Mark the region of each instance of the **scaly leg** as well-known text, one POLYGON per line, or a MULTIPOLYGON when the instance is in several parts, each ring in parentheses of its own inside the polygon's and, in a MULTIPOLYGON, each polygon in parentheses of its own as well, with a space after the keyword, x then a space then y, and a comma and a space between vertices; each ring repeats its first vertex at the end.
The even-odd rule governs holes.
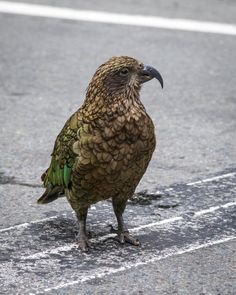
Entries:
POLYGON ((83 252, 88 252, 90 246, 89 246, 87 234, 86 229, 86 220, 87 216, 88 208, 83 208, 76 212, 76 213, 78 221, 79 232, 77 237, 79 246, 83 252))
POLYGON ((113 208, 117 219, 118 225, 118 230, 116 230, 112 227, 110 232, 117 233, 119 242, 122 244, 123 244, 126 242, 136 246, 140 245, 140 244, 139 240, 135 238, 130 235, 128 230, 125 224, 122 216, 126 206, 126 200, 119 200, 112 198, 113 208))

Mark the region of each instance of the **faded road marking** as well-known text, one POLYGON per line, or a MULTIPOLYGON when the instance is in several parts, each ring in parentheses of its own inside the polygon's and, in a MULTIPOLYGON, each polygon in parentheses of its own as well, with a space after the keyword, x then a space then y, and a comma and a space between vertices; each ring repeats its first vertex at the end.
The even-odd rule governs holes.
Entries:
MULTIPOLYGON (((33 221, 11 226, 7 228, 0 229, 0 233, 3 232, 16 229, 25 228, 29 227, 32 224, 42 223, 43 222, 58 218, 60 216, 58 215, 54 216, 52 216, 47 218, 36 220, 33 221)), ((235 176, 236 174, 236 172, 231 172, 233 173, 228 173, 205 179, 194 182, 189 183, 185 184, 188 186, 192 186, 206 183, 214 181, 217 181, 225 178, 229 178, 235 176)), ((174 189, 172 188, 167 188, 169 189, 165 189, 165 191, 171 191, 174 189)), ((211 207, 211 209, 205 209, 208 210, 212 210, 212 208, 214 212, 214 207, 211 207)), ((62 214, 62 216, 66 216, 68 214, 62 214)), ((145 227, 146 227, 146 225, 142 225, 145 227)), ((218 206, 215 207, 218 209, 218 206)), ((172 217, 175 218, 177 217, 172 217)))
POLYGON ((234 173, 229 173, 213 177, 197 181, 189 183, 187 183, 188 186, 197 185, 209 182, 216 181, 220 180, 220 179, 232 177, 236 175, 236 172, 232 172, 234 173))
POLYGON ((218 239, 213 239, 205 243, 201 244, 197 243, 191 244, 183 248, 179 249, 177 247, 173 247, 169 249, 161 251, 157 255, 150 259, 144 260, 139 260, 134 263, 124 263, 120 268, 115 268, 95 269, 92 275, 84 276, 77 280, 65 282, 53 287, 44 289, 43 292, 49 292, 53 290, 56 290, 71 286, 88 281, 95 279, 103 278, 103 277, 121 272, 126 271, 133 268, 151 263, 153 263, 166 258, 174 256, 180 255, 191 252, 201 249, 220 244, 236 239, 236 236, 223 236, 218 239))
POLYGON ((123 14, 98 11, 80 10, 42 5, 31 4, 15 2, 0 1, 0 12, 13 14, 61 19, 67 19, 77 21, 81 21, 125 25, 149 27, 163 29, 190 31, 205 33, 211 33, 231 35, 236 35, 236 24, 230 24, 182 19, 175 19, 151 16, 135 15, 123 14))
MULTIPOLYGON (((3 232, 4 232, 8 231, 22 228, 26 228, 30 226, 32 224, 42 223, 43 222, 55 219, 59 217, 57 214, 56 216, 52 216, 50 217, 37 220, 32 221, 27 223, 18 224, 18 225, 11 226, 7 228, 0 229, 0 233, 3 232)), ((66 216, 66 214, 62 214, 62 216, 66 216)))
MULTIPOLYGON (((56 248, 50 249, 43 251, 38 252, 31 255, 21 257, 21 260, 46 258, 48 256, 52 254, 58 254, 71 251, 72 249, 78 247, 74 243, 73 244, 62 246, 56 248)), ((130 232, 138 232, 143 229, 147 228, 156 227, 169 223, 171 223, 185 219, 184 218, 184 214, 183 212, 183 216, 179 216, 170 218, 155 222, 143 225, 133 228, 129 229, 130 232)), ((205 214, 211 213, 218 210, 222 208, 224 209, 229 207, 236 206, 236 202, 230 202, 225 204, 218 206, 211 207, 206 209, 195 212, 194 211, 193 217, 197 217, 201 216, 205 214)), ((108 234, 103 236, 96 239, 90 239, 91 242, 99 242, 116 236, 116 234, 108 234)))
POLYGON ((236 205, 236 201, 234 202, 230 202, 223 205, 210 207, 211 208, 201 210, 195 213, 194 215, 195 217, 197 216, 201 216, 205 214, 207 214, 213 212, 222 208, 225 209, 236 205))

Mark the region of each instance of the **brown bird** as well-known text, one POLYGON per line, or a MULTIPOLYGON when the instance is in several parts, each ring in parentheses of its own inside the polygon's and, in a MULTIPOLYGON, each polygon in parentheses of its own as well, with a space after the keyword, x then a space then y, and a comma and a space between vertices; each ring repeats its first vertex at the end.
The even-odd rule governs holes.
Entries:
POLYGON ((87 252, 89 245, 86 230, 86 219, 89 206, 95 203, 111 198, 118 225, 117 236, 121 243, 127 242, 139 246, 139 241, 130 235, 122 217, 127 201, 133 194, 135 189, 146 170, 155 148, 155 136, 153 123, 140 100, 139 92, 142 84, 154 78, 158 79, 163 88, 163 80, 159 72, 151 66, 144 65, 135 59, 127 56, 120 57, 113 57, 99 67, 95 73, 87 89, 86 97, 82 106, 70 117, 57 137, 51 157, 51 162, 49 167, 42 176, 42 180, 46 189, 45 193, 39 198, 38 203, 42 204, 50 202, 65 194, 78 219, 79 229, 79 236, 78 241, 81 249, 87 252))

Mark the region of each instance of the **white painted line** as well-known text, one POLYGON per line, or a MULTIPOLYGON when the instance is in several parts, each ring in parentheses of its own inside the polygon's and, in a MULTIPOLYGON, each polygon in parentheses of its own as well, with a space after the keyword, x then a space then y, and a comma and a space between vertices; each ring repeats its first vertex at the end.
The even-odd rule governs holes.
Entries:
MULTIPOLYGON (((25 228, 31 225, 32 224, 40 223, 46 221, 53 219, 55 219, 59 217, 59 215, 55 216, 53 216, 46 218, 33 221, 26 223, 16 225, 6 228, 0 229, 0 232, 3 232, 20 228, 25 228)), ((186 184, 190 186, 192 185, 201 184, 209 182, 218 180, 236 175, 236 171, 232 173, 224 174, 222 175, 206 179, 201 180, 196 182, 188 183, 186 184)), ((142 225, 140 228, 148 227, 148 225, 142 225)), ((166 190, 166 191, 170 190, 174 190, 171 188, 167 189, 166 190)), ((61 215, 65 216, 68 214, 63 214, 61 215)), ((179 217, 175 217, 173 218, 177 218, 179 217)), ((217 208, 219 207, 217 206, 216 206, 217 208)), ((73 212, 72 212, 73 214, 75 213, 73 212)), ((165 220, 161 221, 164 222, 164 221, 165 220)), ((1 0, 0 2, 1 4, 1 0)), ((213 206, 212 208, 214 208, 213 206)), ((207 210, 209 210, 208 208, 207 210)), ((151 224, 150 225, 151 227, 151 224)))
POLYGON ((130 229, 130 231, 135 232, 137 232, 145 228, 147 228, 161 225, 174 222, 183 219, 183 217, 179 216, 174 217, 170 218, 155 222, 147 224, 142 225, 134 228, 130 229))
POLYGON ((160 260, 165 259, 169 257, 176 256, 195 251, 201 249, 220 244, 236 239, 236 236, 223 236, 218 239, 213 239, 206 242, 202 244, 197 243, 191 244, 185 247, 180 249, 176 247, 172 247, 172 248, 161 251, 155 257, 155 253, 153 254, 154 258, 143 260, 143 258, 134 263, 124 263, 121 267, 117 268, 108 267, 106 268, 102 267, 93 271, 88 275, 81 275, 79 279, 77 280, 65 282, 53 287, 44 289, 43 292, 49 292, 53 290, 56 290, 81 283, 82 283, 98 278, 102 278, 110 275, 129 270, 130 269, 156 262, 160 260))
POLYGON ((49 254, 60 254, 60 255, 64 252, 68 252, 72 250, 74 248, 78 248, 78 245, 75 243, 73 243, 68 245, 59 247, 52 249, 50 249, 46 251, 37 252, 37 253, 31 255, 25 256, 20 257, 21 260, 36 259, 46 258, 49 254))
POLYGON ((195 182, 187 183, 188 186, 196 185, 201 184, 208 182, 217 181, 221 179, 226 178, 232 177, 236 175, 236 172, 231 172, 233 173, 229 173, 221 175, 206 179, 197 181, 195 182))
MULTIPOLYGON (((64 252, 68 252, 72 250, 73 248, 77 248, 79 246, 74 243, 71 243, 73 244, 57 247, 58 248, 49 249, 45 251, 38 252, 34 254, 27 256, 22 256, 20 259, 24 260, 45 258, 52 254, 60 254, 64 252)), ((152 223, 146 224, 133 228, 129 229, 130 232, 137 232, 142 229, 157 226, 181 220, 184 217, 179 216, 167 219, 152 223)), ((100 237, 90 239, 91 243, 95 242, 95 243, 104 241, 107 239, 115 237, 116 235, 115 233, 111 233, 100 237)))
POLYGON ((234 202, 230 202, 223 205, 211 207, 207 209, 204 209, 197 212, 195 212, 194 217, 199 216, 201 216, 205 214, 211 213, 222 208, 228 208, 232 206, 236 206, 236 201, 234 202))
MULTIPOLYGON (((77 247, 76 243, 71 243, 73 244, 58 247, 56 248, 50 249, 33 254, 28 256, 23 256, 19 258, 23 260, 32 259, 36 259, 45 258, 52 254, 58 254, 71 251, 72 249, 77 247)), ((156 227, 169 223, 170 223, 182 220, 185 218, 182 216, 176 216, 178 217, 174 217, 155 222, 147 224, 142 225, 134 228, 132 228, 128 231, 133 232, 137 232, 145 228, 156 227)), ((195 212, 193 216, 197 217, 201 216, 205 214, 211 213, 218 210, 222 208, 227 208, 232 206, 236 206, 236 202, 230 202, 225 204, 218 206, 211 207, 207 209, 202 210, 195 212)), ((105 240, 116 236, 116 234, 110 233, 112 234, 107 234, 98 238, 96 238, 90 239, 90 242, 100 242, 105 240)))
MULTIPOLYGON (((22 228, 26 228, 30 226, 31 224, 35 224, 40 223, 51 220, 58 218, 60 216, 52 216, 50 217, 41 219, 33 221, 26 223, 19 224, 17 225, 11 226, 7 228, 0 229, 0 232, 5 232, 11 230, 13 230, 22 228)), ((61 214, 64 216, 66 216, 66 214, 61 214)))
POLYGON ((67 19, 77 21, 82 21, 113 24, 124 25, 138 26, 158 28, 162 29, 179 30, 209 33, 232 35, 236 35, 236 25, 234 24, 217 23, 183 19, 174 19, 151 16, 135 15, 123 14, 85 10, 79 10, 49 6, 14 2, 0 1, 0 12, 13 14, 42 17, 62 19, 67 19))

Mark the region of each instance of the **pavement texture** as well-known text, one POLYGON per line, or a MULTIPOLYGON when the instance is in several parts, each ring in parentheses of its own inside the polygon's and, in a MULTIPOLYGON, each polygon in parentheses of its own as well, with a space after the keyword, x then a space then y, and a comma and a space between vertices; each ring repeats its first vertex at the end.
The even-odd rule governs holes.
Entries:
MULTIPOLYGON (((235 36, 116 25, 82 22, 7 14, 0 13, 0 214, 0 294, 194 294, 231 295, 236 294, 235 257, 235 238, 236 147, 236 91, 235 36), (125 216, 129 227, 142 242, 142 247, 120 246, 109 233, 109 224, 116 225, 110 202, 100 203, 90 209, 88 220, 93 247, 89 255, 80 254, 75 243, 76 225, 75 218, 67 202, 63 198, 46 206, 38 206, 35 201, 43 193, 39 177, 47 167, 55 138, 68 116, 82 104, 89 80, 98 66, 113 55, 129 55, 156 67, 164 78, 165 87, 163 92, 155 80, 143 86, 141 98, 156 127, 158 145, 148 169, 137 189, 137 193, 127 208, 125 216), (191 185, 187 183, 210 178, 214 180, 191 185), (201 213, 204 208, 210 211, 201 213)), ((234 1, 170 1, 99 1, 44 1, 28 1, 28 3, 131 14, 153 15, 174 18, 183 18, 230 23, 236 23, 236 6, 234 1)))

